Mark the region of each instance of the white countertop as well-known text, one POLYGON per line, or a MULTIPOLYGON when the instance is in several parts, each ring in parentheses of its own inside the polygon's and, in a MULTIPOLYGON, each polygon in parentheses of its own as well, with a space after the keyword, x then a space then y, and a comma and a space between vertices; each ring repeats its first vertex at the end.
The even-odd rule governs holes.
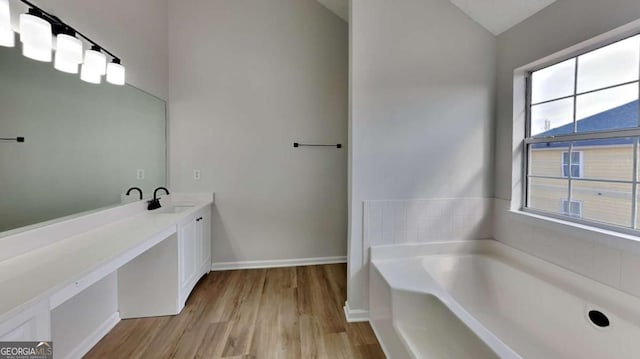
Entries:
POLYGON ((176 233, 177 224, 194 213, 212 204, 211 200, 207 202, 190 202, 193 207, 179 213, 144 212, 55 242, 51 244, 5 260, 0 262, 0 322, 31 304, 40 301, 89 274, 145 244, 152 245, 176 233), (146 243, 155 240, 155 243, 146 243))

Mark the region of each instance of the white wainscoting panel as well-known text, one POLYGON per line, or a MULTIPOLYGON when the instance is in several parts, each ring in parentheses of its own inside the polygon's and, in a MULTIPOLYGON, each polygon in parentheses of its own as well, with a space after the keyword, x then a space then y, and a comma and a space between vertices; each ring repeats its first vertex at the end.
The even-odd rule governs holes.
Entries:
POLYGON ((368 263, 370 246, 408 243, 419 243, 440 241, 457 240, 483 239, 492 237, 491 231, 493 199, 483 198, 454 198, 450 199, 425 199, 370 201, 364 201, 364 213, 363 264, 368 263))

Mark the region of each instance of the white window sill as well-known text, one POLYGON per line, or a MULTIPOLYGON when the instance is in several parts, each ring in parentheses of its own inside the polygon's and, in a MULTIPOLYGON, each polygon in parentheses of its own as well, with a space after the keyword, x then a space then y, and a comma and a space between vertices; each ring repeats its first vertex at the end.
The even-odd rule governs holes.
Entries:
POLYGON ((521 210, 513 209, 509 209, 508 212, 528 221, 535 222, 536 225, 547 225, 551 229, 556 230, 562 235, 569 235, 573 237, 578 237, 622 250, 634 252, 640 254, 640 230, 637 235, 598 227, 590 225, 563 220, 521 210))

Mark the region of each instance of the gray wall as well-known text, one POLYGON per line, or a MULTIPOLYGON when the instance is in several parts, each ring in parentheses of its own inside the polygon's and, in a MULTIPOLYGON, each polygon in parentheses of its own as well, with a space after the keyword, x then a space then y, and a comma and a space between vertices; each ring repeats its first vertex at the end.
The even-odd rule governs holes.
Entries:
MULTIPOLYGON (((636 0, 560 0, 498 37, 498 114, 496 126, 496 195, 494 227, 493 232, 496 239, 534 255, 583 275, 640 297, 640 279, 637 274, 640 269, 640 247, 635 237, 617 234, 613 232, 588 229, 520 214, 510 209, 519 207, 520 170, 519 147, 523 137, 522 110, 514 110, 514 70, 605 33, 640 18, 640 3, 636 0)), ((520 82, 515 91, 524 91, 524 85, 520 82)), ((515 96, 516 103, 522 104, 522 96, 515 96)), ((640 21, 635 27, 640 31, 640 21)))
MULTIPOLYGON (((492 146, 495 64, 495 37, 446 0, 353 0, 351 4, 351 107, 350 130, 350 222, 348 303, 351 309, 367 309, 367 293, 368 269, 362 260, 367 248, 363 248, 363 201, 374 200, 492 197, 492 146)), ((457 206, 453 200, 445 217, 452 218, 457 206)))
POLYGON ((346 23, 314 0, 214 0, 210 1, 188 0, 170 3, 170 150, 171 185, 174 190, 189 192, 213 191, 217 194, 213 223, 213 261, 217 263, 339 256, 346 256, 347 149, 293 149, 293 141, 316 143, 347 143, 347 90, 348 40, 346 23), (201 170, 202 180, 193 180, 193 169, 201 170))

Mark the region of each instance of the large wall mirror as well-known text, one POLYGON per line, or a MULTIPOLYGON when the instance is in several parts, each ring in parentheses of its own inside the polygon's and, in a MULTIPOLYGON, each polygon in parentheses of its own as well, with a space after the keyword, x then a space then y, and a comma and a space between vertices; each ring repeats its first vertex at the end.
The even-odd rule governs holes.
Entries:
POLYGON ((146 198, 156 186, 166 185, 166 106, 164 101, 131 86, 116 86, 109 84, 92 85, 81 81, 78 76, 56 71, 51 64, 33 61, 22 56, 19 48, 0 48, 0 138, 25 137, 24 143, 0 139, 0 237, 48 221, 122 203, 122 194, 131 186, 143 188, 146 198))

